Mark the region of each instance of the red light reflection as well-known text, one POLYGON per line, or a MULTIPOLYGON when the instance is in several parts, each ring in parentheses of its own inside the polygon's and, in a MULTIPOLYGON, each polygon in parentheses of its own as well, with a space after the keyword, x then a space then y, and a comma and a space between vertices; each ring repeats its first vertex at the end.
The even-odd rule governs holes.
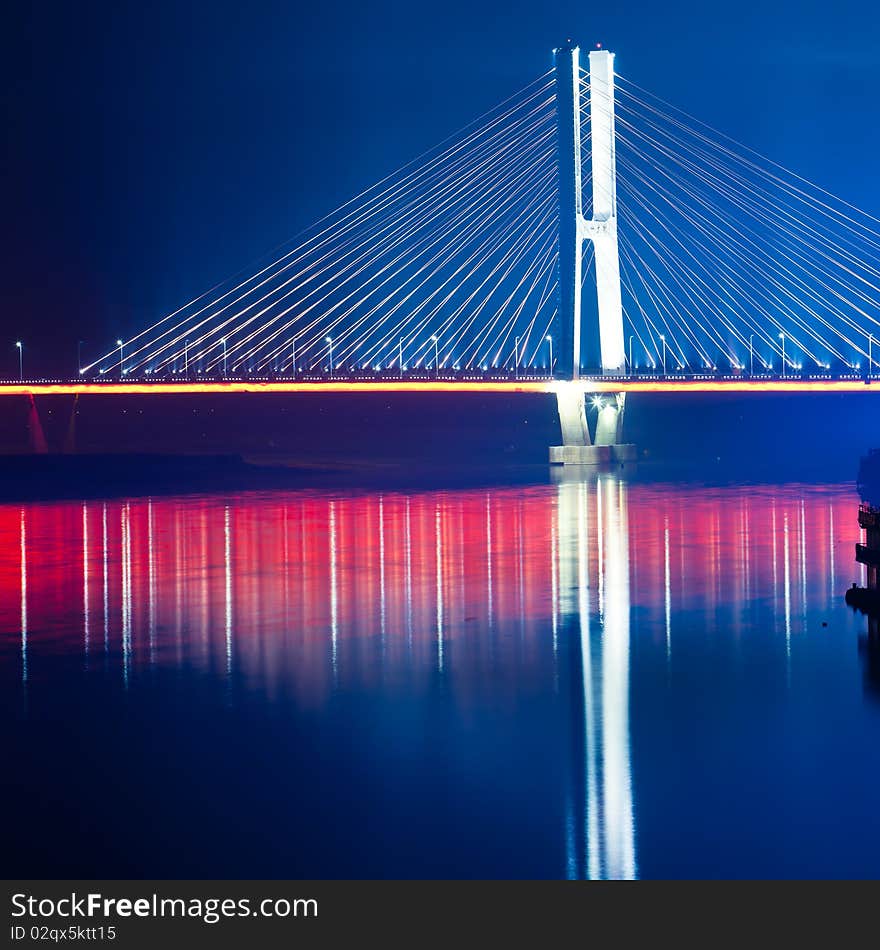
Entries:
POLYGON ((454 666, 457 690, 479 690, 481 674, 505 664, 516 670, 519 683, 539 680, 551 669, 558 630, 566 617, 586 610, 602 619, 612 608, 629 618, 630 607, 646 608, 662 620, 672 649, 672 616, 683 609, 712 615, 718 606, 767 597, 790 637, 808 603, 835 596, 857 576, 852 560, 857 500, 849 490, 705 489, 628 484, 602 476, 539 487, 334 497, 314 492, 118 501, 0 506, 0 618, 5 656, 22 649, 22 664, 59 652, 120 655, 125 677, 144 665, 188 663, 219 671, 240 672, 271 692, 284 687, 319 699, 336 685, 352 681, 374 686, 395 670, 422 677, 454 666))

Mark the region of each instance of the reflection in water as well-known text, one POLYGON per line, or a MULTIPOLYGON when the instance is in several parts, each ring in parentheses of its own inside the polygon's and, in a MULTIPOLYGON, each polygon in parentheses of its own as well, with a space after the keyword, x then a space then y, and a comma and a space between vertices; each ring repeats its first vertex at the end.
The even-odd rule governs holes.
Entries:
POLYGON ((102 509, 102 554, 103 576, 103 614, 104 636, 104 652, 107 653, 109 649, 109 625, 110 621, 109 602, 109 578, 107 504, 103 504, 102 509))
POLYGON ((567 871, 569 877, 610 878, 634 878, 636 874, 629 722, 630 575, 626 483, 604 473, 593 479, 566 480, 559 483, 556 519, 559 526, 559 552, 562 623, 572 625, 580 653, 573 667, 579 671, 582 714, 571 720, 582 756, 584 794, 572 796, 581 803, 578 823, 570 815, 567 824, 567 871))
POLYGON ((631 729, 633 643, 646 664, 654 652, 660 658, 663 683, 673 674, 689 636, 710 637, 721 614, 737 639, 750 629, 743 615, 747 604, 766 604, 768 634, 778 645, 790 678, 808 612, 850 579, 836 577, 834 524, 846 524, 853 501, 846 491, 718 489, 631 484, 610 473, 574 477, 563 472, 552 486, 339 496, 313 492, 51 504, 0 508, 0 630, 20 632, 20 677, 25 682, 42 661, 81 652, 87 666, 102 628, 106 666, 129 691, 143 672, 159 666, 194 669, 228 682, 238 678, 270 700, 293 696, 302 706, 319 711, 339 692, 403 689, 426 695, 438 677, 463 715, 491 694, 493 703, 532 692, 554 696, 570 751, 562 777, 559 840, 568 877, 635 878, 639 869, 633 760, 640 750, 631 729))
POLYGON ((89 593, 89 548, 88 525, 88 505, 82 504, 82 548, 83 606, 83 639, 85 655, 88 659, 90 630, 89 609, 90 604, 89 593))
POLYGON ((864 573, 866 588, 858 588, 855 583, 846 595, 846 602, 867 616, 867 633, 859 638, 859 647, 864 659, 864 677, 866 692, 876 699, 880 693, 880 569, 880 508, 864 501, 858 508, 858 524, 861 529, 860 543, 856 547, 856 560, 864 573))
POLYGON ((21 640, 21 676, 23 684, 27 681, 28 661, 27 655, 28 643, 27 590, 27 552, 25 518, 25 513, 23 508, 20 512, 20 542, 19 546, 20 554, 20 618, 21 640))
POLYGON ((224 576, 225 624, 224 623, 226 646, 226 672, 230 675, 232 667, 232 577, 231 544, 230 509, 227 504, 224 508, 224 576))

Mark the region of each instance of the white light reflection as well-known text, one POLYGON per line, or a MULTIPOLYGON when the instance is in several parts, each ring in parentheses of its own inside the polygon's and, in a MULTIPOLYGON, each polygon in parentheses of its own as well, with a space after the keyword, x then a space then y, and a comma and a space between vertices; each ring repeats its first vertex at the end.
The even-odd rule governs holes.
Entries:
POLYGON ((232 581, 230 509, 228 505, 224 509, 224 585, 225 607, 225 634, 226 656, 226 670, 227 676, 231 674, 232 666, 232 581))
POLYGON ((559 614, 558 607, 559 588, 558 581, 558 539, 556 518, 551 520, 551 611, 552 639, 554 659, 555 681, 555 686, 558 692, 558 618, 559 614))
POLYGON ((20 511, 20 610, 21 632, 22 683, 27 683, 28 675, 27 650, 28 623, 27 606, 27 569, 25 512, 23 507, 20 511))
POLYGON ((413 644, 413 613, 412 590, 412 546, 410 500, 407 495, 405 507, 405 568, 406 602, 407 643, 410 652, 413 644))
POLYGON ((105 656, 109 651, 109 575, 108 552, 108 537, 107 506, 105 502, 102 507, 102 547, 103 569, 103 607, 104 629, 104 648, 105 656))
POLYGON ((384 508, 384 499, 380 494, 378 507, 379 529, 380 593, 380 636, 383 661, 385 656, 386 614, 386 576, 385 553, 384 508))
POLYGON ((519 624, 520 640, 524 640, 526 623, 525 612, 525 594, 526 586, 524 574, 524 553, 523 520, 522 516, 523 512, 521 501, 517 506, 516 512, 517 520, 517 580, 519 615, 519 624))
POLYGON ((491 496, 487 493, 486 500, 486 548, 487 570, 487 626, 491 632, 493 625, 493 584, 492 561, 492 531, 491 508, 491 496))
POLYGON ((331 619, 331 666, 335 683, 338 674, 337 661, 338 631, 338 598, 337 575, 337 540, 336 503, 332 500, 329 504, 329 539, 330 561, 330 597, 331 619))
POLYGON ((790 673, 791 644, 791 586, 790 551, 788 513, 784 511, 784 608, 786 643, 786 653, 790 673))
POLYGON ((807 571, 806 564, 807 560, 806 547, 805 502, 802 497, 800 508, 800 530, 799 545, 800 551, 801 573, 802 613, 805 621, 807 610, 807 571))
POLYGON ((835 558, 834 523, 833 506, 829 503, 829 580, 830 584, 829 595, 832 599, 837 588, 836 581, 835 558))
MULTIPOLYGON (((593 691, 593 666, 591 656, 590 627, 588 520, 587 485, 583 482, 579 487, 577 498, 577 580, 578 626, 581 649, 581 675, 583 695, 584 723, 586 805, 585 824, 586 835, 585 848, 585 862, 589 879, 597 879, 600 875, 598 784, 599 764, 597 760, 596 713, 593 691)), ((602 536, 601 529, 597 534, 597 543, 601 552, 602 536)), ((601 555, 597 561, 601 566, 601 555)))
POLYGON ((580 670, 580 689, 571 694, 573 726, 580 735, 584 769, 573 770, 571 791, 566 797, 565 838, 566 872, 569 877, 631 879, 637 876, 629 714, 630 666, 630 573, 626 483, 611 475, 576 475, 564 472, 553 474, 559 481, 557 498, 559 570, 558 592, 561 630, 576 638, 580 670), (596 590, 602 589, 601 605, 589 595, 595 578, 596 590), (583 802, 581 822, 572 817, 580 811, 578 802, 583 802), (595 537, 589 530, 595 518, 595 537))
POLYGON ((147 532, 148 554, 148 632, 150 659, 151 666, 155 663, 157 601, 156 596, 156 569, 154 545, 154 520, 152 499, 148 499, 147 508, 147 532))
MULTIPOLYGON (((560 472, 552 471, 553 477, 559 481, 555 517, 558 528, 554 535, 558 545, 559 582, 558 586, 559 612, 562 629, 568 633, 572 628, 572 619, 578 624, 578 651, 583 652, 581 640, 579 598, 574 595, 582 590, 581 577, 585 588, 589 578, 580 567, 582 560, 578 534, 585 516, 579 503, 582 486, 564 469, 560 472)), ((575 817, 575 809, 579 814, 582 809, 574 804, 582 799, 581 779, 586 784, 590 767, 586 762, 579 774, 574 768, 571 780, 572 788, 566 798, 565 847, 566 853, 566 875, 568 879, 576 879, 582 876, 579 852, 580 829, 582 825, 575 817)), ((572 720, 575 732, 582 730, 587 707, 580 704, 572 694, 572 720)), ((587 688, 583 682, 582 692, 587 688)), ((584 747, 586 739, 580 745, 584 747)))
POLYGON ((604 611, 604 533, 602 529, 603 524, 602 509, 602 499, 601 486, 597 481, 596 490, 597 524, 597 539, 598 555, 597 559, 598 579, 597 590, 598 588, 598 602, 600 617, 604 611))
POLYGON ((88 505, 82 504, 82 513, 83 553, 83 627, 84 655, 88 660, 90 633, 89 602, 89 566, 88 543, 88 505))
POLYGON ((665 609, 666 647, 666 653, 667 661, 671 660, 671 582, 670 559, 670 540, 668 516, 666 515, 664 525, 664 575, 665 609))
POLYGON ((744 566, 744 596, 747 601, 751 596, 751 578, 750 555, 751 542, 750 535, 750 514, 745 503, 743 509, 743 522, 744 542, 743 546, 744 566))
POLYGON ((629 720, 629 664, 630 630, 629 558, 626 483, 610 476, 601 476, 606 503, 603 507, 603 524, 600 532, 605 538, 605 606, 602 643, 602 718, 604 785, 604 857, 603 876, 618 879, 633 879, 636 875, 635 862, 629 720))
POLYGON ((435 544, 436 566, 436 615, 438 659, 438 671, 443 672, 443 590, 442 559, 443 555, 441 525, 441 513, 439 503, 435 510, 435 544))
POLYGON ((130 524, 130 506, 127 502, 122 509, 120 515, 122 558, 121 572, 122 576, 122 601, 121 608, 122 630, 123 669, 124 684, 128 685, 129 679, 131 655, 131 547, 130 524))

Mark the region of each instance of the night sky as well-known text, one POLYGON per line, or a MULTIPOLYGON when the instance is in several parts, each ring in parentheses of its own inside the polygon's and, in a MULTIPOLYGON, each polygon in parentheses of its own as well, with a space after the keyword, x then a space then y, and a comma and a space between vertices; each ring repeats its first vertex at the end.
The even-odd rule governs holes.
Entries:
POLYGON ((105 2, 21 4, 6 16, 0 47, 0 92, 3 120, 1 335, 0 373, 18 371, 14 339, 23 338, 30 366, 44 372, 74 372, 78 339, 85 355, 96 355, 257 258, 351 196, 482 113, 550 67, 552 48, 567 38, 616 50, 617 71, 855 204, 880 215, 880 188, 876 174, 880 124, 874 119, 880 97, 880 12, 872 2, 817 3, 785 2, 715 5, 683 2, 617 4, 607 11, 585 3, 448 2, 428 8, 411 2, 246 3, 105 2))

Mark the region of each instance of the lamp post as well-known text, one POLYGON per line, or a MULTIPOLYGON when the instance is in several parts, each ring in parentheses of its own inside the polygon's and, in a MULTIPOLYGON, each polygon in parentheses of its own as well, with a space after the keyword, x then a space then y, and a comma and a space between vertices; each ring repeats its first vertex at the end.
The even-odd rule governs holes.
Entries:
POLYGON ((873 366, 872 351, 873 335, 869 333, 868 340, 868 376, 870 379, 873 375, 873 366))
POLYGON ((403 359, 403 339, 401 336, 399 339, 399 375, 402 379, 404 370, 403 359))
POLYGON ((754 373, 754 361, 753 338, 754 335, 750 335, 749 340, 750 364, 750 377, 753 377, 754 373))
POLYGON ((79 340, 77 345, 78 363, 78 371, 81 376, 83 372, 81 354, 81 348, 83 341, 79 340))
POLYGON ((438 337, 434 334, 431 339, 432 339, 434 345, 435 363, 435 376, 439 378, 439 360, 438 337))
POLYGON ((189 378, 188 367, 188 348, 189 342, 187 338, 184 343, 184 368, 185 378, 188 379, 189 378))
POLYGON ((780 333, 779 338, 781 342, 782 368, 782 378, 784 379, 786 375, 786 368, 785 345, 785 337, 784 333, 780 333))
POLYGON ((514 352, 515 360, 515 378, 519 379, 518 378, 519 362, 519 348, 520 338, 518 335, 515 339, 515 348, 514 352))
POLYGON ((553 340, 551 335, 546 335, 546 341, 548 342, 549 346, 550 372, 550 376, 553 377, 554 375, 553 345, 553 340))
POLYGON ((662 345, 662 368, 664 378, 667 374, 666 367, 666 339, 664 335, 661 335, 660 338, 662 345))
POLYGON ((23 380, 23 350, 21 341, 16 341, 16 347, 18 351, 20 370, 20 380, 23 380))
POLYGON ((633 375, 632 345, 633 341, 633 335, 630 335, 628 343, 628 361, 629 375, 633 375))
POLYGON ((333 358, 333 342, 331 336, 325 337, 325 341, 328 345, 329 351, 329 375, 332 377, 334 371, 333 358))
POLYGON ((223 349, 223 373, 225 377, 227 374, 227 359, 228 355, 227 346, 227 342, 226 337, 221 338, 221 342, 223 349))
POLYGON ((116 343, 119 349, 120 357, 120 380, 124 375, 124 351, 123 347, 124 345, 122 339, 117 339, 116 343))
POLYGON ((291 341, 291 350, 292 366, 291 371, 292 375, 296 376, 296 337, 293 337, 291 341))

